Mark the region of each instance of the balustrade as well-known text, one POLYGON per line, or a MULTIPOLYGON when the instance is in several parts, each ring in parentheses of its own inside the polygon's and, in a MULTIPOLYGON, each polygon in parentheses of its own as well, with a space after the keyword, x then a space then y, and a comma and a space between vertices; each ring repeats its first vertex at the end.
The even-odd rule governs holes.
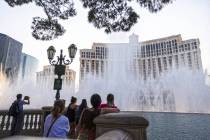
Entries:
MULTIPOLYGON (((123 140, 145 140, 147 139, 146 134, 146 129, 149 124, 149 122, 141 116, 141 114, 137 112, 120 112, 122 113, 117 113, 111 114, 101 115, 94 120, 94 121, 96 125, 96 134, 98 138, 97 140, 100 140, 105 138, 108 139, 112 136, 112 139, 119 139, 119 137, 123 140)), ((39 110, 24 110, 24 123, 23 128, 21 132, 21 135, 30 136, 41 136, 42 134, 42 130, 44 122, 44 118, 50 113, 51 107, 45 107, 39 110)), ((11 125, 12 121, 12 117, 8 115, 8 110, 0 110, 0 138, 6 137, 10 135, 11 125)))
MULTIPOLYGON (((24 121, 23 130, 21 132, 22 135, 36 136, 40 136, 41 134, 42 115, 43 114, 42 110, 25 110, 24 113, 24 121)), ((0 110, 0 138, 5 137, 10 135, 11 126, 13 117, 9 116, 8 114, 8 110, 0 110)))

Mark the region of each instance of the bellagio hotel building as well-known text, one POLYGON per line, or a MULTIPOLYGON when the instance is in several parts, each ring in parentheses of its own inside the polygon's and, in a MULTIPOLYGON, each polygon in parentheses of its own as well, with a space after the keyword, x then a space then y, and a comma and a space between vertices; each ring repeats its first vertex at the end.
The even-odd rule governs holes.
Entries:
POLYGON ((157 77, 173 68, 177 68, 186 67, 194 71, 202 70, 201 53, 200 48, 200 44, 199 39, 195 39, 183 40, 182 39, 181 35, 175 35, 162 38, 156 39, 140 42, 138 40, 138 35, 132 34, 129 38, 129 43, 93 43, 92 49, 80 49, 80 80, 84 80, 88 74, 99 75, 103 76, 105 70, 108 62, 108 58, 109 48, 115 46, 128 46, 134 48, 133 62, 134 62, 131 66, 131 68, 136 75, 137 78, 147 80, 145 79, 152 78, 156 79, 157 77))

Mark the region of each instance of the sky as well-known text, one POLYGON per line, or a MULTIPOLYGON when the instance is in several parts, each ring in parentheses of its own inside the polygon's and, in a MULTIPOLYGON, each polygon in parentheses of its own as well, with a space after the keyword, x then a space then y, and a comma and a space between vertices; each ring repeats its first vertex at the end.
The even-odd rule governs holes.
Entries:
MULTIPOLYGON (((210 25, 210 0, 175 0, 173 3, 166 6, 159 12, 155 14, 150 13, 147 9, 141 8, 138 4, 134 5, 135 9, 139 12, 140 18, 137 24, 135 24, 129 32, 123 32, 108 34, 105 33, 103 29, 96 29, 92 24, 88 23, 87 18, 87 9, 83 8, 80 1, 74 0, 77 11, 77 16, 61 22, 66 29, 66 33, 61 37, 52 41, 38 41, 32 37, 31 32, 32 18, 37 16, 46 17, 41 7, 38 7, 33 3, 27 5, 11 8, 4 0, 0 0, 0 33, 6 34, 19 41, 23 43, 23 52, 33 56, 39 60, 40 64, 39 70, 41 70, 43 65, 47 65, 49 64, 46 51, 49 46, 51 45, 55 46, 58 55, 59 50, 62 49, 64 50, 64 54, 68 55, 67 50, 68 46, 73 43, 77 46, 78 49, 91 48, 93 42, 107 43, 110 42, 114 43, 119 43, 128 42, 128 36, 134 33, 139 35, 139 41, 149 40, 172 35, 181 34, 183 39, 183 40, 195 38, 199 38, 200 40, 201 55, 203 64, 203 68, 208 70, 208 73, 210 73, 210 25)), ((74 61, 69 67, 77 72, 77 80, 79 75, 79 49, 76 56, 74 61)))

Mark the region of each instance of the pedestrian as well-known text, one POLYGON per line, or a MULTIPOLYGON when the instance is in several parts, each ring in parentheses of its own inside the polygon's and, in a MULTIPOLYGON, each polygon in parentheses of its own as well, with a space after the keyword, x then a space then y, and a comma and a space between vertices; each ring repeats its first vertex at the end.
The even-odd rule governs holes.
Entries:
POLYGON ((65 107, 65 101, 63 100, 56 100, 54 103, 53 110, 52 108, 51 114, 48 115, 45 120, 44 125, 44 135, 45 137, 58 138, 67 138, 67 135, 70 129, 70 127, 69 123, 68 118, 64 115, 63 114, 65 107))
POLYGON ((73 96, 71 97, 71 101, 67 109, 67 111, 65 115, 66 115, 69 121, 70 127, 71 128, 69 134, 70 137, 73 138, 74 138, 76 134, 75 135, 76 120, 76 110, 78 106, 76 103, 77 102, 77 98, 73 96))
POLYGON ((17 98, 12 104, 9 110, 9 115, 13 116, 13 119, 11 125, 11 135, 19 135, 22 129, 24 122, 24 118, 23 105, 28 104, 29 106, 30 102, 30 98, 27 96, 26 95, 22 101, 22 96, 24 95, 20 94, 17 94, 16 97, 17 98))
POLYGON ((96 136, 96 126, 93 121, 95 118, 101 114, 111 113, 118 112, 119 112, 119 109, 117 108, 100 108, 101 100, 101 99, 100 95, 96 94, 93 94, 91 97, 90 101, 92 106, 92 108, 85 109, 82 113, 80 118, 79 123, 76 130, 79 132, 78 139, 79 140, 94 140, 96 136))
POLYGON ((83 112, 83 110, 88 108, 86 99, 82 99, 82 101, 78 108, 77 107, 76 116, 76 126, 78 124, 79 120, 80 117, 82 112, 83 112))
POLYGON ((107 103, 102 104, 101 103, 100 108, 117 108, 114 103, 114 95, 110 93, 107 95, 107 103))

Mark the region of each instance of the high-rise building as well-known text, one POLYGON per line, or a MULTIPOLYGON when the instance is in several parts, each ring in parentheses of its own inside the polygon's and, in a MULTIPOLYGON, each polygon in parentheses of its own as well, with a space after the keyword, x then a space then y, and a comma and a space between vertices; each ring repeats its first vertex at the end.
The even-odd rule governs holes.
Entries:
POLYGON ((92 49, 80 49, 80 81, 86 78, 88 74, 99 75, 103 76, 104 71, 105 71, 108 64, 108 60, 112 49, 110 48, 118 48, 119 53, 123 47, 130 47, 132 51, 132 55, 133 63, 128 67, 136 74, 136 78, 145 80, 149 78, 156 78, 165 72, 169 71, 170 69, 177 68, 186 67, 192 70, 202 70, 201 54, 200 49, 200 44, 199 39, 195 39, 183 40, 182 39, 181 35, 175 35, 167 37, 151 40, 140 42, 138 40, 138 35, 132 34, 129 38, 129 43, 93 43, 92 49))
POLYGON ((38 69, 38 59, 37 59, 34 57, 24 53, 21 54, 21 59, 20 68, 19 75, 21 79, 32 79, 30 78, 35 79, 36 77, 36 73, 38 69))
MULTIPOLYGON (((54 66, 50 65, 46 65, 48 66, 44 66, 43 71, 37 72, 36 75, 36 82, 38 87, 40 88, 53 89, 54 81, 54 80, 56 76, 54 73, 54 66)), ((74 93, 75 91, 75 84, 76 72, 73 70, 68 68, 70 67, 66 66, 65 75, 62 76, 63 81, 62 88, 63 89, 71 89, 71 92, 74 93)))
POLYGON ((18 75, 19 68, 20 64, 21 56, 22 47, 22 43, 4 34, 1 34, 0 32, 0 64, 2 68, 2 69, 6 74, 9 77, 13 79, 18 77, 15 76, 18 75))

